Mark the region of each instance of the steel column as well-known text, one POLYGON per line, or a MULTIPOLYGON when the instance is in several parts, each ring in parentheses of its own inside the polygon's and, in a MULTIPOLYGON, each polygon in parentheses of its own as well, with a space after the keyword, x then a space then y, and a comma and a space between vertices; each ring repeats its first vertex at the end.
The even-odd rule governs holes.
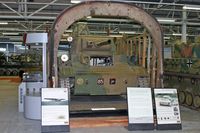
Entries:
POLYGON ((182 39, 181 37, 182 42, 186 43, 187 41, 187 14, 186 10, 183 10, 182 15, 183 15, 182 18, 182 39))

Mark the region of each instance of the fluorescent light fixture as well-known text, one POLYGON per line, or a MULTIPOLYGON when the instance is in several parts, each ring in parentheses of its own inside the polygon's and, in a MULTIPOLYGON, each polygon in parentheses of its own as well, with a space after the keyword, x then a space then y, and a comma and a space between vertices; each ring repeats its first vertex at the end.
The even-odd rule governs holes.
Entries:
POLYGON ((7 22, 0 22, 0 25, 7 25, 9 23, 7 22))
POLYGON ((91 108, 92 111, 98 111, 111 110, 116 110, 116 108, 91 108))
POLYGON ((4 35, 19 35, 19 33, 9 32, 5 32, 7 33, 1 33, 4 35))
POLYGON ((59 41, 67 41, 67 39, 62 39, 59 41))
POLYGON ((200 6, 196 5, 185 5, 184 4, 183 9, 190 10, 200 10, 200 6))
POLYGON ((23 41, 23 37, 21 36, 12 36, 8 38, 12 41, 23 41))
POLYGON ((182 34, 180 33, 174 33, 171 35, 178 36, 182 36, 182 34))
POLYGON ((72 3, 76 4, 81 2, 85 0, 71 0, 71 4, 72 3))
POLYGON ((70 34, 66 34, 66 33, 61 36, 63 37, 68 37, 69 35, 70 34))
POLYGON ((122 19, 108 18, 87 18, 87 21, 92 21, 105 22, 134 22, 132 20, 128 19, 122 19))
POLYGON ((109 37, 123 37, 123 35, 109 35, 109 37))
POLYGON ((121 31, 118 33, 123 34, 136 34, 136 32, 134 31, 121 31))
MULTIPOLYGON (((15 45, 16 48, 21 50, 25 50, 25 46, 17 45, 15 45)), ((28 49, 28 48, 27 47, 27 49, 28 49)))
POLYGON ((87 16, 87 19, 91 19, 93 17, 91 16, 87 16))
MULTIPOLYGON (((174 33, 171 35, 178 36, 182 36, 182 34, 180 33, 174 33)), ((186 36, 188 35, 187 33, 186 36)))
POLYGON ((171 18, 157 18, 157 21, 160 22, 175 22, 175 19, 171 18))
POLYGON ((65 30, 66 33, 72 33, 74 31, 70 29, 69 30, 65 30))
POLYGON ((6 50, 6 48, 0 48, 1 53, 2 52, 5 52, 6 50))
POLYGON ((165 40, 169 40, 171 38, 169 37, 164 37, 165 40))

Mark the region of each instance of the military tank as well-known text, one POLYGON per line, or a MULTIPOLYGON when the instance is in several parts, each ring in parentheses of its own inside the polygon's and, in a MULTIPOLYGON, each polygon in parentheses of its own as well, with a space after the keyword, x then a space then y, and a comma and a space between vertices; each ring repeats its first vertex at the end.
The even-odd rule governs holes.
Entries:
POLYGON ((141 86, 149 87, 149 74, 146 68, 139 65, 136 57, 133 44, 128 44, 125 38, 120 38, 105 36, 84 35, 80 35, 76 40, 72 42, 70 50, 66 52, 66 54, 68 59, 65 63, 61 60, 61 56, 58 57, 59 63, 59 76, 60 86, 63 87, 67 86, 70 87, 71 93, 73 95, 121 95, 126 94, 126 88, 129 86, 141 86))
POLYGON ((29 53, 15 54, 11 54, 10 56, 6 56, 4 53, 0 53, 0 76, 17 76, 24 72, 36 71, 40 71, 42 70, 41 67, 42 59, 41 52, 33 50, 29 50, 29 53))
POLYGON ((176 43, 172 48, 172 58, 164 60, 164 76, 165 74, 164 83, 165 87, 173 87, 178 89, 179 93, 178 92, 179 96, 180 103, 194 109, 199 109, 200 107, 200 54, 199 49, 200 51, 200 45, 197 43, 184 43, 180 44, 176 43))

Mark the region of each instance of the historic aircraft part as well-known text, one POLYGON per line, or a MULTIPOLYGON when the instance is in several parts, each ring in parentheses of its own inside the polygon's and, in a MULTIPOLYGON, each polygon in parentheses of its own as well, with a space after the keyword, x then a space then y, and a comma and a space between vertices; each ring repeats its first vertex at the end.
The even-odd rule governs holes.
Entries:
MULTIPOLYGON (((61 37, 65 30, 69 28, 74 22, 88 16, 104 16, 113 17, 118 16, 126 17, 132 20, 136 21, 144 26, 151 35, 152 37, 153 42, 152 51, 150 70, 151 75, 150 86, 153 87, 163 87, 163 81, 162 83, 163 77, 163 58, 162 54, 163 48, 163 37, 161 28, 159 24, 156 19, 149 14, 144 10, 139 7, 135 6, 135 5, 122 2, 106 1, 86 1, 88 2, 83 2, 70 7, 63 11, 57 18, 53 26, 50 40, 51 48, 54 51, 50 51, 49 55, 49 60, 50 66, 49 71, 50 77, 55 76, 55 85, 57 88, 58 84, 58 62, 57 57, 59 41, 60 41, 61 37)), ((76 80, 77 84, 88 84, 87 79, 85 82, 80 79, 84 77, 76 77, 75 81, 76 80)), ((95 46, 99 47, 103 47, 110 43, 109 39, 107 42, 100 43, 95 46)), ((83 59, 83 63, 87 63, 88 59, 87 60, 87 55, 82 55, 83 59)), ((114 84, 116 82, 115 78, 111 78, 113 79, 110 79, 110 84, 114 84)), ((103 79, 95 79, 98 80, 99 85, 103 83, 103 79)), ((127 81, 125 78, 124 80, 125 84, 127 81)), ((98 59, 94 56, 94 60, 98 59)), ((108 56, 104 58, 111 58, 108 56)), ((73 71, 68 70, 71 72, 73 71)))

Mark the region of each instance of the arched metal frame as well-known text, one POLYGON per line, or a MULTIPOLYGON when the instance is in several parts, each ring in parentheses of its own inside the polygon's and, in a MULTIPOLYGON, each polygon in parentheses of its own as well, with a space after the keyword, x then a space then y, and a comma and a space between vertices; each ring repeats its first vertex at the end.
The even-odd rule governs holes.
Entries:
POLYGON ((132 20, 136 21, 145 27, 151 35, 152 36, 153 44, 152 48, 151 71, 151 86, 152 88, 157 87, 163 87, 163 36, 162 31, 160 25, 155 18, 151 16, 151 15, 141 8, 135 5, 122 2, 114 1, 87 1, 72 6, 64 10, 56 19, 52 28, 52 32, 50 36, 49 44, 53 50, 49 52, 49 62, 50 66, 49 69, 50 79, 53 74, 55 77, 55 87, 59 86, 58 85, 58 80, 57 57, 59 42, 61 38, 62 35, 66 29, 76 21, 88 16, 119 16, 126 17, 132 20))

